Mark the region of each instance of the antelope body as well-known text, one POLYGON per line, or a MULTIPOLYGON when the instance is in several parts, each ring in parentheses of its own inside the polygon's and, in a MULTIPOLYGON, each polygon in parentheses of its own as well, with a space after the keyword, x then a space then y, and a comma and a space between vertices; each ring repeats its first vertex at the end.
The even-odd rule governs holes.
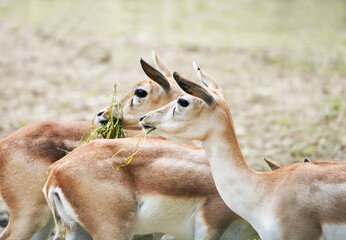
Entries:
POLYGON ((47 170, 50 165, 65 155, 66 151, 70 151, 78 146, 81 138, 91 125, 90 123, 82 122, 67 123, 49 122, 37 122, 26 126, 16 131, 4 139, 0 141, 0 190, 1 196, 10 210, 10 217, 9 224, 0 236, 0 240, 7 239, 30 239, 37 232, 33 239, 47 239, 54 225, 51 219, 51 213, 41 192, 47 175, 47 170))
MULTIPOLYGON (((4 139, 0 141, 0 194, 10 211, 10 218, 9 223, 6 228, 0 235, 0 240, 11 239, 47 239, 54 225, 50 211, 42 194, 42 190, 47 174, 48 167, 66 154, 66 151, 70 151, 78 146, 82 137, 91 126, 91 123, 85 122, 67 122, 63 123, 53 122, 37 122, 26 126, 16 131, 4 139)), ((138 120, 147 111, 155 109, 164 105, 176 98, 181 91, 177 86, 175 82, 167 76, 171 74, 165 65, 157 55, 153 54, 158 70, 153 69, 152 73, 158 75, 159 84, 147 79, 140 82, 127 94, 123 100, 124 108, 123 120, 125 129, 139 129, 138 120), (138 95, 138 88, 147 91, 146 96, 138 95), (160 71, 165 73, 167 78, 160 74, 160 71)))
POLYGON ((174 73, 174 78, 182 89, 187 93, 180 96, 178 100, 167 105, 155 111, 150 112, 140 119, 144 129, 155 127, 154 133, 173 138, 185 140, 195 139, 202 141, 202 146, 206 151, 215 183, 219 193, 229 208, 249 222, 255 229, 263 240, 290 239, 298 240, 337 239, 346 239, 346 163, 326 162, 320 162, 300 163, 278 169, 272 172, 262 173, 252 170, 247 164, 241 152, 236 136, 230 111, 223 97, 221 89, 213 79, 194 64, 195 69, 204 87, 183 77, 179 73, 174 73))
MULTIPOLYGON (((239 221, 239 217, 226 206, 216 190, 205 153, 202 149, 154 138, 147 139, 130 164, 121 168, 116 172, 116 168, 125 162, 125 159, 135 151, 137 143, 132 143, 122 152, 115 156, 113 155, 130 140, 126 139, 106 140, 97 140, 76 149, 50 168, 49 178, 44 188, 44 193, 57 219, 61 219, 67 226, 67 234, 70 239, 81 239, 77 237, 85 234, 81 226, 96 240, 103 239, 131 239, 134 234, 145 234, 155 232, 164 232, 182 239, 208 240, 219 239, 232 222, 239 221)), ((240 239, 252 238, 258 236, 251 227, 247 235, 240 239)))

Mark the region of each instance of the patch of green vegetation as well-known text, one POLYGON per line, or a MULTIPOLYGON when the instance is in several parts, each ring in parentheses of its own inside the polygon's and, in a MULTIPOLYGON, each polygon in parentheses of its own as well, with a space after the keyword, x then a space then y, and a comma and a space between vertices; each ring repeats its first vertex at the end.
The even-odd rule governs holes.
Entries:
POLYGON ((279 121, 279 124, 282 126, 286 126, 288 122, 287 123, 287 118, 285 117, 281 117, 279 121))
POLYGON ((272 116, 268 113, 270 112, 262 111, 258 113, 257 116, 261 118, 266 118, 272 116))
POLYGON ((332 108, 334 110, 340 110, 340 98, 337 96, 335 96, 333 101, 332 108))
POLYGON ((255 134, 251 131, 247 131, 246 134, 247 138, 249 138, 250 139, 255 137, 255 134))
POLYGON ((286 117, 281 117, 279 121, 280 128, 280 132, 283 134, 287 132, 288 128, 288 122, 286 117))
POLYGON ((200 11, 204 11, 207 7, 207 5, 205 1, 197 1, 196 4, 196 8, 200 11))
POLYGON ((183 29, 183 25, 180 21, 176 21, 172 24, 174 25, 172 26, 174 29, 175 30, 181 31, 183 29))
POLYGON ((19 125, 21 127, 23 127, 27 125, 29 123, 25 122, 20 122, 19 125))
POLYGON ((329 121, 335 118, 340 114, 342 114, 342 112, 341 108, 343 107, 341 103, 341 100, 339 96, 334 96, 333 99, 329 100, 329 105, 323 116, 324 116, 324 120, 329 121))
POLYGON ((315 154, 316 154, 318 150, 317 146, 313 145, 304 145, 296 143, 296 144, 291 145, 289 150, 290 150, 291 155, 295 158, 301 159, 302 158, 307 158, 311 157, 315 154))
POLYGON ((72 103, 70 101, 66 99, 67 100, 63 99, 65 100, 60 100, 60 102, 59 103, 62 109, 66 109, 70 108, 72 103))
POLYGON ((86 97, 91 98, 95 97, 100 93, 96 90, 91 89, 86 92, 86 97))
POLYGON ((58 79, 53 78, 49 79, 50 84, 54 86, 58 86, 61 85, 61 81, 58 79))
POLYGON ((261 104, 265 104, 269 105, 273 103, 273 99, 271 95, 255 94, 254 94, 251 99, 251 103, 256 104, 260 103, 261 104))
POLYGON ((272 55, 264 54, 261 59, 264 64, 270 67, 274 67, 282 71, 296 71, 306 73, 313 74, 317 72, 317 65, 304 59, 296 59, 288 56, 282 55, 272 55))
POLYGON ((68 79, 68 82, 67 82, 69 86, 73 88, 77 86, 79 83, 77 80, 72 79, 68 79))

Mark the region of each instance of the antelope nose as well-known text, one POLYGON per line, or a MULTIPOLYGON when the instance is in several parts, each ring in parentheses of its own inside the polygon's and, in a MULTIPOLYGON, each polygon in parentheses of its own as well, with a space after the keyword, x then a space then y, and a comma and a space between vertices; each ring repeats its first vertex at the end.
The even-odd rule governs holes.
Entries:
POLYGON ((145 115, 141 117, 140 120, 141 121, 147 116, 145 115))
POLYGON ((100 111, 99 113, 98 111, 97 117, 101 117, 105 112, 106 111, 100 111))

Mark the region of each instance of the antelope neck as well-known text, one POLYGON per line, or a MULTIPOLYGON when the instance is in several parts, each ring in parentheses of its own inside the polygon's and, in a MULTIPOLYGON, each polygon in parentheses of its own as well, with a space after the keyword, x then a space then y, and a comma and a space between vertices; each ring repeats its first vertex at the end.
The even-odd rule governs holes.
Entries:
POLYGON ((241 152, 237 138, 233 126, 231 118, 228 123, 222 126, 218 129, 213 131, 202 143, 203 147, 206 151, 215 183, 219 193, 229 208, 249 221, 256 210, 256 209, 260 209, 260 203, 265 195, 265 188, 260 180, 261 174, 256 172, 249 167, 244 158, 241 152))

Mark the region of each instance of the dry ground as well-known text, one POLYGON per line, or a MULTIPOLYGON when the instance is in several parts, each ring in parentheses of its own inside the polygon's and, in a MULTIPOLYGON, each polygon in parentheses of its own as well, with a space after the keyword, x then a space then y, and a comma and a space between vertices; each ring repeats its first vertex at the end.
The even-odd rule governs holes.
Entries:
POLYGON ((134 84, 145 77, 139 65, 139 57, 151 61, 151 50, 155 50, 166 62, 170 69, 196 79, 190 62, 194 60, 221 84, 231 110, 243 152, 250 164, 257 169, 265 170, 260 156, 268 156, 285 166, 307 157, 315 161, 345 161, 346 141, 346 2, 342 0, 295 0, 291 1, 269 0, 260 1, 242 0, 232 0, 202 1, 198 0, 100 1, 34 0, 20 1, 0 0, 0 107, 1 111, 0 126, 0 139, 28 123, 45 120, 66 121, 90 121, 96 112, 109 103, 114 81, 121 83, 120 94, 129 91, 134 84))

